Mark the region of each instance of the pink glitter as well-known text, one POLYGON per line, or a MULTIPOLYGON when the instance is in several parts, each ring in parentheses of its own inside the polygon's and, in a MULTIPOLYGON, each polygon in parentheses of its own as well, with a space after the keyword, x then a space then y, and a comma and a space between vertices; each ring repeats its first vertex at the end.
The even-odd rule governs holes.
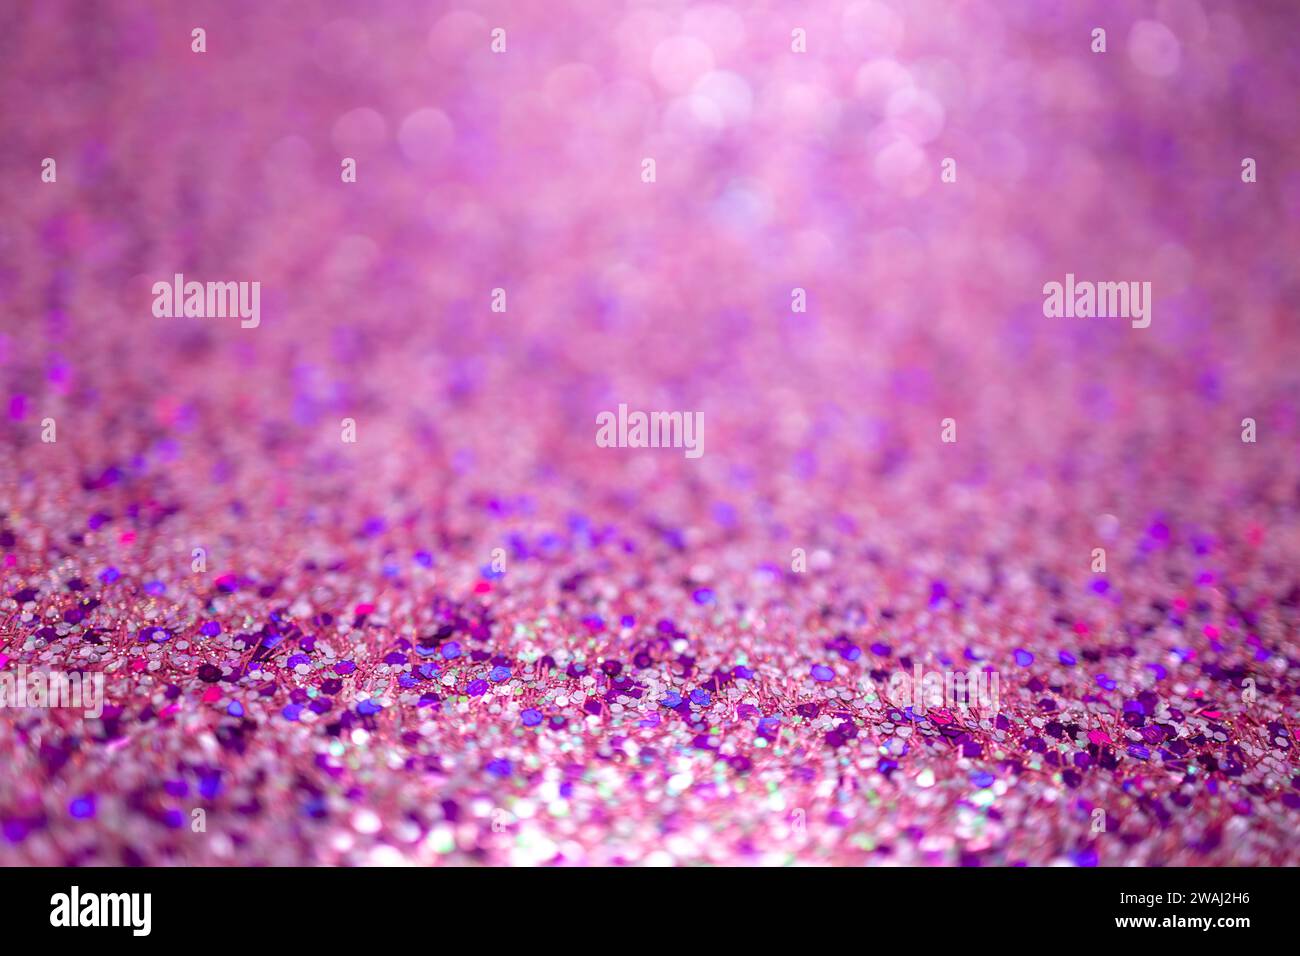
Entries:
POLYGON ((925 2, 499 5, 484 11, 384 0, 359 7, 232 1, 193 11, 52 1, 10 16, 0 66, 5 151, 0 238, 0 555, 0 864, 513 864, 1295 865, 1300 859, 1300 767, 1295 744, 1300 608, 1300 373, 1296 368, 1300 192, 1294 124, 1296 9, 1283 5, 1113 3, 1101 14, 1065 5, 925 2), (701 415, 703 451, 597 444, 597 417, 620 407, 701 415), (1045 315, 1045 284, 1149 281, 1148 318, 1045 315), (198 283, 259 283, 259 319, 156 307, 177 274, 198 283), (17 668, 103 681, 103 712, 17 698, 17 668), (891 680, 936 674, 945 698, 924 711, 890 696, 891 680), (954 676, 997 676, 995 705, 948 698, 954 676))

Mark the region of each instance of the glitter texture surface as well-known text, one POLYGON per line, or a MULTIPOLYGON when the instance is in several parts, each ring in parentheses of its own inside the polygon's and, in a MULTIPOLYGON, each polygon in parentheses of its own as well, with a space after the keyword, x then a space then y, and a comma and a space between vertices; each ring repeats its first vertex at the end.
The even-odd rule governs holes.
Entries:
POLYGON ((103 674, 104 713, 11 705, 0 711, 0 864, 513 864, 1293 865, 1300 861, 1300 768, 1294 741, 1300 661, 1300 375, 1297 7, 1292 3, 1140 2, 562 3, 115 3, 28 3, 0 15, 0 672, 103 674), (1152 283, 1149 328, 1118 318, 1045 317, 1043 284, 1067 277, 1152 283), (620 406, 703 413, 703 451, 597 447, 596 416, 620 406), (154 314, 155 282, 260 282, 260 320, 154 314), (899 674, 996 674, 996 707, 913 707, 886 693, 899 674))

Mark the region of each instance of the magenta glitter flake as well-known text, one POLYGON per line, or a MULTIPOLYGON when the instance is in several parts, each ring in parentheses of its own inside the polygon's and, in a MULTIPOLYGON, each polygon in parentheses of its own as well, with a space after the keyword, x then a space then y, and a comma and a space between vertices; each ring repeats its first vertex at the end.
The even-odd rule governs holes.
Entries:
POLYGON ((1087 4, 857 0, 847 3, 359 4, 51 2, 5 14, 0 32, 0 443, 0 864, 963 865, 1291 866, 1300 862, 1300 767, 1295 738, 1300 652, 1300 370, 1296 6, 1192 0, 1087 4))

